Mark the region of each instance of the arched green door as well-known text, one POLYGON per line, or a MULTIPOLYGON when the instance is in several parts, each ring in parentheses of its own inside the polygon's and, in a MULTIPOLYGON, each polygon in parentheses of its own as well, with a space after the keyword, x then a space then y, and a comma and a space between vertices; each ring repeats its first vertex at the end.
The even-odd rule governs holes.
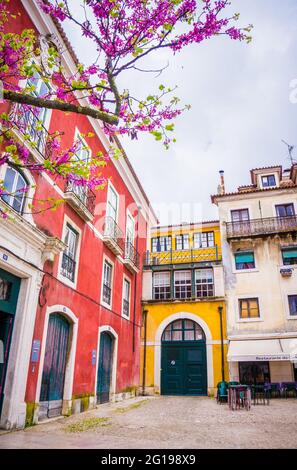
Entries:
POLYGON ((161 357, 161 395, 207 395, 207 373, 206 344, 204 332, 198 324, 190 320, 185 319, 172 322, 164 331, 162 336, 161 357))
POLYGON ((106 332, 102 332, 100 338, 100 345, 99 358, 97 378, 97 403, 104 403, 110 401, 110 391, 112 375, 113 349, 113 339, 110 334, 106 332))
POLYGON ((61 414, 67 358, 70 326, 67 320, 60 314, 51 314, 49 318, 44 361, 40 397, 41 416, 46 410, 46 415, 49 417, 61 414))

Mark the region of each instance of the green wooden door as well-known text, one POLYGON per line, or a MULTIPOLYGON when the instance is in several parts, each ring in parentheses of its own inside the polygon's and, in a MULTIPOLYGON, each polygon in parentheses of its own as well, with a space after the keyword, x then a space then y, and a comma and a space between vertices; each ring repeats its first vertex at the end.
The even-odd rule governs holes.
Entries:
POLYGON ((100 338, 100 345, 99 358, 97 380, 97 403, 103 403, 108 402, 110 398, 110 391, 112 372, 113 341, 112 337, 108 333, 102 332, 100 338))
POLYGON ((1 413, 4 396, 6 374, 9 358, 10 349, 14 320, 19 292, 20 286, 20 279, 5 271, 0 268, 0 413, 1 413))
POLYGON ((161 362, 161 394, 166 395, 207 395, 207 373, 206 344, 204 334, 201 329, 196 323, 186 320, 180 320, 168 326, 164 332, 162 337, 161 362))
POLYGON ((67 320, 61 314, 51 314, 49 319, 46 343, 43 370, 40 397, 42 411, 41 415, 46 413, 47 417, 61 414, 64 388, 65 374, 67 358, 70 326, 67 320))

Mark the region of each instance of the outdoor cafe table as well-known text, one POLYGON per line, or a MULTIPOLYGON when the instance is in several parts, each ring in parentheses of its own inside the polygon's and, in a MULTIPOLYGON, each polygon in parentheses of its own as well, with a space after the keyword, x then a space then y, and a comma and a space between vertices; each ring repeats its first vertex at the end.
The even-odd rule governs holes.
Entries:
POLYGON ((240 409, 241 408, 245 408, 246 410, 250 410, 251 404, 251 393, 250 388, 246 385, 229 385, 228 390, 228 400, 229 408, 232 410, 240 409))

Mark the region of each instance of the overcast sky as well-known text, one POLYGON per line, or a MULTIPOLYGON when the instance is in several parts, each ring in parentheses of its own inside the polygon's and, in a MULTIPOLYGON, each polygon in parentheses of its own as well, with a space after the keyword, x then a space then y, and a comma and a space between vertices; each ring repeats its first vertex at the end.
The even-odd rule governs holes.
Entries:
MULTIPOLYGON (((176 143, 167 151, 150 136, 140 136, 138 141, 123 140, 124 147, 162 223, 213 219, 217 217, 217 211, 210 201, 210 195, 216 192, 219 179, 218 170, 225 170, 226 191, 230 191, 241 185, 249 183, 249 168, 281 163, 285 167, 289 166, 286 148, 281 139, 297 145, 297 104, 290 102, 290 82, 297 78, 297 0, 233 0, 233 11, 241 13, 241 25, 253 24, 253 41, 248 45, 222 37, 212 39, 199 45, 190 46, 174 57, 168 51, 156 56, 149 62, 158 66, 170 61, 169 68, 159 78, 130 75, 130 88, 145 95, 161 83, 171 86, 178 85, 178 95, 183 102, 191 104, 192 108, 176 121, 176 143), (175 207, 168 220, 165 207, 175 207), (192 203, 192 211, 188 207, 188 203, 192 203)), ((83 43, 72 37, 76 49, 80 56, 83 43)))

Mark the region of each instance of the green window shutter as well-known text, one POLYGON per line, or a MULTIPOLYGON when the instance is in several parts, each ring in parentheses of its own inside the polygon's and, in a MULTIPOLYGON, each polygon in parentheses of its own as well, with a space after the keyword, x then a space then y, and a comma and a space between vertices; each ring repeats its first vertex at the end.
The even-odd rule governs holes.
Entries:
POLYGON ((236 262, 239 263, 253 263, 254 261, 254 254, 252 253, 237 253, 235 254, 236 262))
POLYGON ((282 252, 283 256, 284 259, 288 259, 297 257, 297 249, 295 250, 287 250, 282 252))

